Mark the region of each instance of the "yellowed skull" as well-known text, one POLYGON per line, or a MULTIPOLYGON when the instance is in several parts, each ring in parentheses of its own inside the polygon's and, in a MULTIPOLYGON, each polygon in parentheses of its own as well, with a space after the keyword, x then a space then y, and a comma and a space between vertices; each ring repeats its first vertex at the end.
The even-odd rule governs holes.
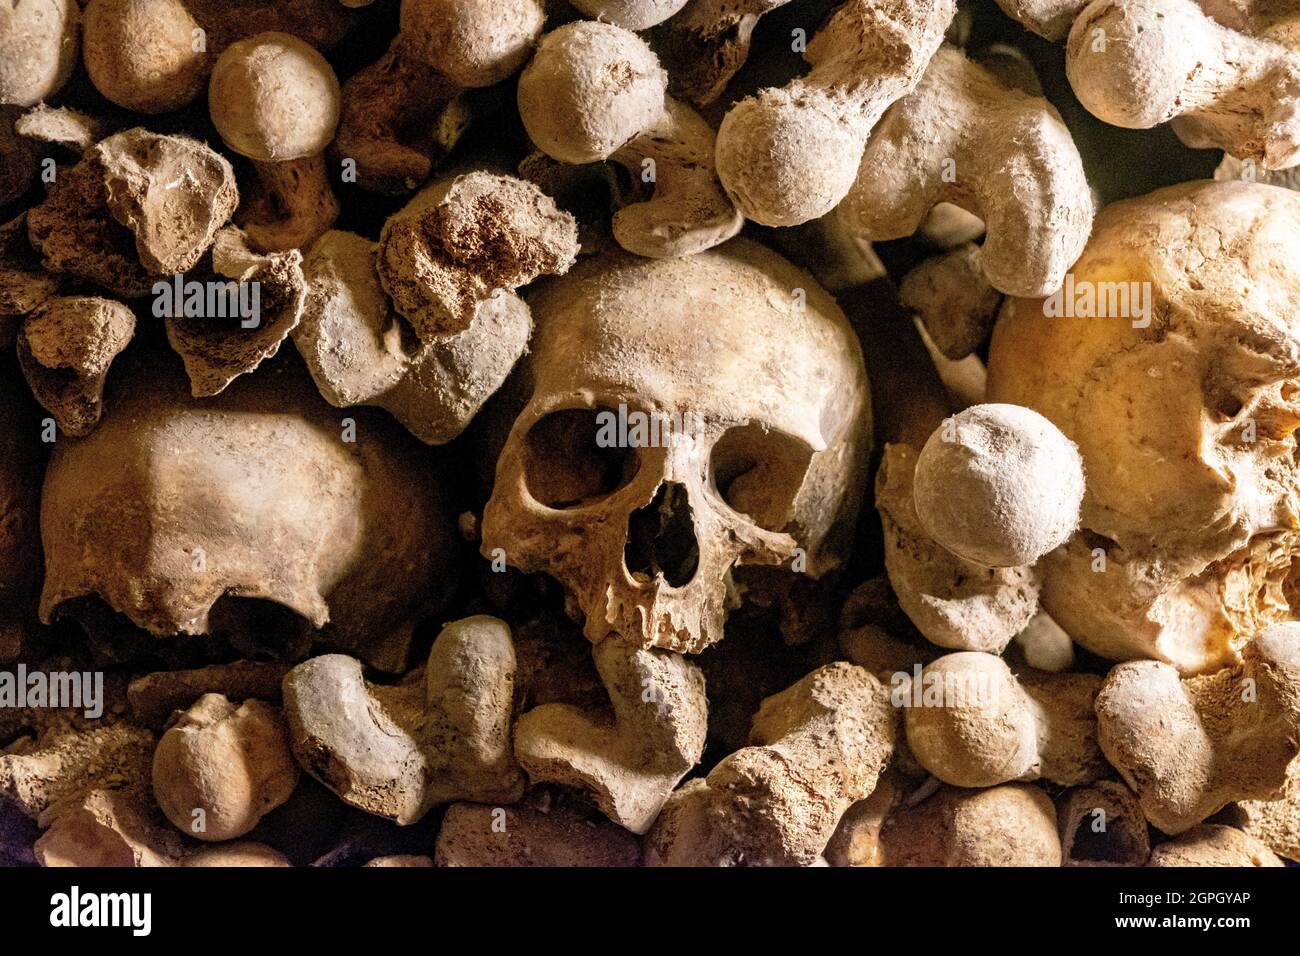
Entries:
POLYGON ((1054 619, 1085 647, 1110 659, 1155 658, 1189 673, 1213 669, 1235 659, 1242 644, 1265 624, 1294 616, 1299 578, 1291 572, 1300 544, 1300 279, 1295 251, 1300 225, 1300 195, 1280 188, 1244 182, 1199 182, 1173 187, 1104 209, 1060 300, 1009 300, 994 332, 989 363, 989 400, 1027 405, 1047 416, 1079 447, 1088 473, 1081 532, 1043 561, 1043 603, 1054 619))

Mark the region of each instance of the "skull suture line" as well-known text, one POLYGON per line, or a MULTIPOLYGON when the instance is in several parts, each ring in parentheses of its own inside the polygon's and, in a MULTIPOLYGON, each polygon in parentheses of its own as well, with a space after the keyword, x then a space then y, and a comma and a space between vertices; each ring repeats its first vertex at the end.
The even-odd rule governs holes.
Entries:
POLYGON ((546 283, 529 298, 538 329, 527 368, 532 396, 516 420, 497 464, 496 483, 484 515, 482 553, 490 557, 500 547, 509 563, 527 572, 545 571, 562 582, 585 616, 585 635, 594 642, 615 633, 629 642, 693 654, 720 639, 727 610, 738 598, 731 574, 736 565, 786 565, 818 577, 837 566, 849 550, 863 486, 870 433, 869 394, 860 346, 842 311, 814 279, 767 249, 739 239, 718 250, 682 259, 650 260, 613 252, 582 263, 566 276, 546 283), (598 440, 601 427, 622 410, 626 418, 692 424, 654 445, 611 447, 598 440))
POLYGON ((405 671, 415 624, 451 590, 454 531, 426 451, 381 413, 349 408, 356 440, 349 440, 345 415, 325 404, 304 371, 289 362, 240 378, 216 398, 194 400, 173 356, 115 369, 115 393, 103 423, 85 439, 59 438, 47 473, 40 516, 47 568, 40 609, 45 622, 67 615, 81 622, 92 638, 112 652, 120 634, 128 638, 128 652, 142 630, 158 637, 223 633, 239 651, 296 655, 316 636, 386 671, 405 671), (104 605, 130 622, 106 615, 104 605))
POLYGON ((1111 659, 1155 658, 1195 673, 1232 663, 1243 644, 1265 625, 1296 615, 1300 538, 1300 289, 1293 244, 1300 229, 1300 194, 1270 186, 1236 182, 1186 184, 1110 206, 1100 216, 1090 244, 1073 271, 1075 289, 1096 296, 1088 317, 1046 318, 1041 300, 1009 300, 994 332, 989 361, 989 400, 1027 405, 1045 415, 1079 446, 1088 476, 1080 533, 1041 561, 1044 605, 1058 623, 1086 648, 1111 659), (1112 302, 1134 301, 1132 291, 1151 291, 1149 314, 1113 314, 1112 302))

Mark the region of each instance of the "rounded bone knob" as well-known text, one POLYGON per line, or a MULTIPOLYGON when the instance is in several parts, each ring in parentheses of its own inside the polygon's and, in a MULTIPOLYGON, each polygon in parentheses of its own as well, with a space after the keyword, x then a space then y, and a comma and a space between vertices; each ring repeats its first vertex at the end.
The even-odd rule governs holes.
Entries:
POLYGON ((224 841, 248 834, 266 813, 285 802, 295 789, 299 774, 290 751, 287 728, 276 707, 251 698, 237 707, 220 694, 205 694, 163 734, 155 753, 152 772, 154 790, 159 806, 170 821, 188 835, 204 841, 224 841))
POLYGON ((1078 526, 1085 484, 1082 459, 1075 445, 1047 419, 1031 409, 1011 404, 987 404, 970 407, 945 421, 930 437, 917 460, 914 489, 916 515, 927 533, 953 554, 988 567, 1028 566, 1066 541, 1078 526))

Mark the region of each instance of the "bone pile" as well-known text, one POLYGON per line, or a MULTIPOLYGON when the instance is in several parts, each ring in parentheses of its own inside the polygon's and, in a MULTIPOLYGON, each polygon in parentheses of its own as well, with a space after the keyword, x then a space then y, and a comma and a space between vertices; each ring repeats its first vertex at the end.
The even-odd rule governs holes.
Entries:
POLYGON ((0 0, 0 866, 1279 866, 1300 859, 1300 199, 1300 14, 1285 0, 244 0, 0 0))

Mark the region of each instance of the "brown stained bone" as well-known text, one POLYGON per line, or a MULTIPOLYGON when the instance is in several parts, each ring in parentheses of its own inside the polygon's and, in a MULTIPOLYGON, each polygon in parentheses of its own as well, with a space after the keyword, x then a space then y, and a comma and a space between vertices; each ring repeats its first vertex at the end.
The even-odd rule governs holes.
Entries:
POLYGON ((122 790, 94 789, 79 797, 53 807, 44 814, 41 821, 45 831, 34 845, 35 860, 45 867, 100 867, 123 868, 150 867, 283 867, 291 865, 284 856, 270 847, 249 841, 241 841, 206 847, 188 842, 164 824, 156 806, 140 793, 122 790))
POLYGON ((886 820, 901 800, 902 794, 898 783, 890 774, 881 777, 874 791, 867 797, 852 805, 843 815, 836 830, 823 854, 830 866, 880 867, 883 863, 880 841, 880 833, 886 820))
POLYGON ((552 782, 589 791, 600 808, 612 821, 637 834, 646 832, 679 781, 701 759, 707 731, 707 705, 703 675, 695 664, 678 654, 652 649, 639 649, 611 636, 593 647, 593 657, 609 696, 612 714, 587 712, 566 704, 545 704, 521 716, 515 730, 515 754, 533 783, 552 782))
POLYGON ((28 212, 29 239, 49 271, 85 278, 120 296, 129 298, 146 296, 159 275, 186 270, 198 261, 239 202, 229 161, 196 141, 184 137, 162 136, 136 127, 99 142, 79 164, 59 174, 45 201, 28 212))
POLYGON ((352 233, 330 231, 316 243, 303 265, 308 291, 301 324, 291 334, 325 399, 334 406, 373 405, 386 409, 422 442, 441 445, 460 434, 487 400, 498 390, 525 351, 532 329, 531 314, 522 300, 511 292, 494 295, 481 303, 468 330, 420 343, 404 319, 393 311, 375 268, 376 244, 352 233))
POLYGON ((238 380, 220 395, 195 403, 180 365, 165 348, 122 357, 109 388, 109 413, 93 433, 75 442, 57 442, 46 475, 42 519, 46 561, 42 613, 46 622, 65 617, 78 621, 98 647, 126 625, 138 649, 181 635, 219 635, 243 654, 302 655, 316 637, 388 671, 405 671, 418 621, 439 607, 455 584, 457 568, 450 560, 454 533, 441 473, 416 442, 378 413, 358 408, 344 419, 325 403, 302 368, 285 361, 238 380))
POLYGON ((27 214, 24 213, 0 226, 0 347, 12 345, 12 335, 17 331, 18 323, 7 321, 21 317, 34 310, 58 289, 58 279, 45 271, 41 266, 40 258, 32 248, 28 238, 27 214))
POLYGON ((252 246, 262 252, 283 252, 309 245, 332 226, 340 211, 322 153, 334 136, 339 116, 339 84, 333 69, 320 53, 302 40, 285 33, 261 33, 233 44, 222 53, 212 72, 208 93, 209 116, 227 148, 251 160, 257 183, 240 212, 239 223, 246 226, 252 246))
MULTIPOLYGON (((386 856, 432 853, 441 813, 433 812, 414 825, 405 826, 347 805, 327 789, 308 777, 298 792, 309 789, 342 813, 337 816, 339 823, 322 834, 313 828, 311 819, 300 812, 299 825, 304 828, 306 837, 320 846, 304 861, 315 867, 324 868, 355 865, 386 856)), ((302 849, 281 836, 277 844, 300 854, 302 849)), ((295 806, 296 796, 287 806, 286 812, 295 806)), ((279 820, 281 813, 271 819, 279 820)))
POLYGON ((786 688, 816 667, 841 658, 829 633, 819 634, 795 650, 791 647, 780 623, 767 608, 757 613, 736 615, 728 626, 727 639, 695 658, 705 676, 709 710, 707 753, 728 754, 747 746, 752 719, 764 699, 786 688))
POLYGON ((1260 840, 1280 856, 1300 863, 1300 760, 1292 762, 1288 770, 1287 781, 1282 797, 1274 800, 1246 800, 1233 805, 1226 813, 1227 820, 1248 834, 1260 840))
POLYGON ((1184 833, 1175 839, 1157 846, 1152 852, 1148 865, 1154 867, 1281 867, 1286 865, 1261 840, 1228 826, 1201 824, 1184 833))
POLYGON ((632 834, 606 820, 593 820, 566 806, 539 809, 523 804, 499 808, 480 804, 456 803, 448 808, 438 835, 435 863, 441 867, 628 867, 641 865, 640 843, 632 834))
POLYGON ((482 172, 473 172, 431 184, 384 225, 377 262, 380 278, 397 311, 409 321, 423 342, 470 328, 481 304, 500 291, 510 292, 544 274, 564 274, 574 262, 578 249, 574 217, 557 209, 553 201, 532 184, 519 179, 482 172))
POLYGON ((178 0, 91 0, 86 6, 83 21, 83 58, 87 74, 97 90, 115 104, 137 112, 162 113, 181 107, 197 96, 203 87, 210 65, 207 51, 208 37, 192 14, 191 4, 178 0), (203 37, 204 43, 196 51, 195 37, 203 37))
POLYGON ((433 858, 423 855, 399 854, 374 858, 363 865, 364 867, 379 868, 430 868, 434 866, 433 858))
POLYGON ((514 634, 519 664, 520 711, 550 703, 566 703, 586 709, 596 709, 608 703, 608 696, 592 658, 589 644, 575 625, 568 621, 549 615, 521 624, 514 634))
POLYGON ((189 709, 176 715, 155 749, 152 770, 153 793, 163 813, 177 829, 203 842, 224 841, 247 835, 265 815, 290 799, 300 775, 290 750, 287 726, 277 708, 252 698, 237 706, 219 694, 205 694, 189 709))
POLYGON ((342 655, 328 655, 307 661, 289 672, 283 683, 284 708, 295 757, 304 768, 347 803, 405 826, 417 822, 435 805, 463 799, 503 804, 516 802, 523 795, 524 779, 509 747, 516 665, 509 628, 497 618, 478 616, 448 624, 434 643, 425 670, 412 672, 401 684, 387 687, 366 682, 359 662, 342 655))
POLYGON ((672 93, 701 107, 711 103, 720 96, 732 78, 748 59, 752 34, 761 16, 786 4, 789 0, 695 0, 656 32, 660 39, 660 49, 669 71, 672 93))
POLYGON ((916 805, 897 810, 886 821, 881 833, 881 857, 884 866, 1035 866, 1058 867, 1062 864, 1054 805, 1044 792, 1028 784, 1008 784, 987 789, 970 790, 946 786, 916 805))
POLYGON ((187 0, 210 33, 217 33, 216 47, 209 46, 209 53, 217 52, 236 39, 264 32, 284 32, 300 38, 322 52, 331 50, 345 38, 352 22, 349 16, 327 0, 248 0, 233 4, 218 0, 187 0))
POLYGON ((122 722, 81 727, 70 721, 54 720, 43 727, 30 745, 0 753, 0 799, 28 818, 36 820, 57 804, 80 799, 94 789, 124 789, 141 792, 146 789, 155 737, 148 731, 122 722))
POLYGON ((0 207, 15 200, 26 192, 36 175, 39 154, 33 143, 23 137, 16 131, 15 124, 23 112, 19 108, 11 106, 0 106, 0 207))
POLYGON ((151 273, 168 275, 183 272, 193 267, 238 206, 239 198, 231 162, 202 143, 183 136, 161 136, 136 127, 100 141, 92 150, 104 172, 107 207, 115 220, 132 231, 141 265, 151 273))
POLYGON ((27 212, 29 243, 41 255, 43 267, 51 273, 69 275, 88 280, 116 295, 126 298, 142 297, 148 294, 155 280, 140 263, 133 235, 108 212, 104 169, 93 152, 75 166, 60 173, 44 201, 27 212))
POLYGON ((653 865, 682 866, 746 865, 751 866, 808 866, 818 861, 848 808, 872 793, 894 750, 898 719, 885 687, 863 669, 842 662, 821 667, 789 688, 765 700, 752 724, 749 746, 724 759, 704 778, 690 781, 671 797, 646 840, 646 863, 653 865))
POLYGON ((1067 790, 1057 802, 1057 815, 1062 847, 1063 865, 1077 867, 1144 866, 1150 854, 1150 842, 1147 823, 1136 795, 1122 783, 1115 781, 1099 781, 1091 785, 1067 790))
POLYGON ((84 13, 84 61, 91 80, 106 99, 136 112, 165 113, 186 105, 202 92, 217 57, 234 41, 266 31, 288 32, 323 51, 341 42, 349 26, 348 12, 335 0, 241 0, 233 3, 222 0, 90 0, 84 13), (195 50, 195 30, 203 30, 204 47, 195 50))
POLYGON ((166 319, 167 339, 184 361, 194 398, 220 394, 237 378, 253 371, 264 361, 276 355, 282 343, 297 326, 303 314, 307 291, 302 269, 302 255, 296 250, 280 253, 260 254, 250 247, 247 234, 237 227, 227 227, 217 234, 212 251, 213 282, 235 291, 226 295, 224 303, 251 301, 251 291, 257 290, 258 314, 253 316, 209 315, 205 304, 200 315, 177 314, 166 319))
POLYGON ((156 810, 135 794, 118 790, 93 789, 77 798, 53 807, 42 815, 41 823, 45 831, 35 844, 34 851, 37 861, 44 867, 163 867, 176 865, 183 853, 183 843, 179 835, 167 829, 159 820, 156 810))
POLYGON ((401 55, 396 45, 379 60, 353 76, 344 87, 339 128, 330 153, 334 165, 350 159, 355 162, 358 183, 365 189, 387 194, 399 194, 416 189, 451 152, 470 123, 471 108, 464 93, 446 77, 420 63, 401 55))
POLYGON ((26 628, 22 622, 7 619, 9 615, 5 615, 5 619, 0 619, 0 663, 7 663, 18 660, 23 651, 24 642, 26 635, 26 628))
POLYGON ((158 671, 143 675, 131 681, 126 691, 132 718, 139 725, 161 732, 173 711, 186 709, 206 694, 219 694, 233 701, 256 698, 274 703, 279 703, 281 683, 290 667, 280 662, 238 661, 190 670, 158 671))
POLYGON ((1113 667, 1096 701, 1100 745, 1106 757, 1138 795, 1145 817, 1161 831, 1175 836, 1192 828, 1234 800, 1273 799, 1284 797, 1288 767, 1300 752, 1300 623, 1290 622, 1271 625, 1245 647, 1243 664, 1181 681, 1174 666, 1152 660, 1129 662, 1113 667))
POLYGON ((20 115, 14 126, 19 135, 35 141, 65 148, 79 155, 83 155, 108 134, 109 126, 105 121, 70 107, 53 107, 43 103, 20 115))
POLYGON ((363 188, 388 193, 407 192, 419 186, 456 143, 469 123, 473 109, 464 92, 501 84, 527 61, 547 15, 542 0, 474 0, 422 0, 402 5, 399 32, 382 58, 355 74, 343 87, 340 123, 330 157, 336 162, 353 162, 358 184, 363 188))
POLYGON ((266 251, 284 251, 308 247, 329 229, 340 213, 340 206, 329 183, 329 172, 318 154, 304 158, 279 162, 256 162, 257 183, 240 208, 236 218, 255 248, 266 251))
POLYGON ((1039 583, 1034 569, 1025 567, 987 568, 954 555, 938 544, 924 531, 916 515, 912 487, 918 451, 911 445, 889 444, 877 476, 876 503, 885 531, 885 562, 890 581, 904 611, 928 641, 943 647, 999 653, 1031 620, 1038 606, 1039 583))
POLYGON ((37 399, 53 416, 61 430, 72 437, 88 434, 98 424, 102 411, 102 394, 111 363, 130 341, 135 332, 136 320, 132 310, 119 302, 98 297, 56 296, 48 299, 24 320, 18 338, 18 355, 23 374, 37 399))
POLYGON ((573 214, 579 227, 580 256, 593 255, 614 243, 611 228, 613 215, 618 208, 633 202, 636 191, 633 185, 621 182, 617 168, 608 162, 574 165, 556 160, 538 149, 519 162, 516 172, 520 178, 534 183, 545 193, 554 198, 558 207, 573 214))
MULTIPOLYGON (((15 659, 22 650, 32 597, 39 585, 39 561, 32 560, 40 553, 39 521, 39 502, 43 465, 38 420, 29 413, 26 389, 15 374, 0 381, 0 662, 15 659)), ((0 334, 5 329, 0 320, 0 334)))
POLYGON ((968 243, 942 255, 926 260, 909 272, 902 282, 899 291, 902 304, 913 311, 937 348, 947 359, 960 360, 975 353, 987 340, 1002 302, 1002 294, 991 286, 983 273, 981 247, 968 243))
POLYGON ((886 683, 896 671, 911 674, 916 666, 928 664, 941 654, 934 645, 927 643, 903 610, 885 578, 873 578, 858 586, 844 603, 841 613, 838 647, 841 658, 864 668, 886 683))

